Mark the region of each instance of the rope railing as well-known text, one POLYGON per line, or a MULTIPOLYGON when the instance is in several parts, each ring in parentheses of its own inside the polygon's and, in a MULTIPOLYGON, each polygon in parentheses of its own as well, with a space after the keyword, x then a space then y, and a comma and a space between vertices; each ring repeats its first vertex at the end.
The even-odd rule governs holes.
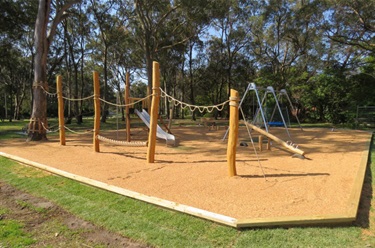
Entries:
POLYGON ((56 130, 48 129, 43 122, 39 122, 41 123, 43 128, 47 133, 51 133, 58 132, 60 129, 60 127, 57 129, 56 130))
POLYGON ((93 96, 95 95, 93 95, 83 98, 73 98, 63 97, 65 96, 61 97, 65 100, 72 101, 82 101, 87 100, 95 97, 93 96))
POLYGON ((128 104, 116 104, 105 100, 101 98, 99 98, 101 101, 110 105, 117 107, 124 107, 131 106, 135 104, 139 103, 155 95, 153 94, 151 94, 134 102, 132 102, 128 104))
MULTIPOLYGON (((61 97, 65 100, 72 101, 82 101, 87 100, 95 97, 93 96, 95 95, 92 95, 87 97, 81 98, 70 98, 63 96, 61 97)), ((58 92, 54 93, 52 93, 45 89, 43 85, 41 84, 37 84, 39 85, 35 85, 41 88, 44 92, 46 94, 50 96, 55 97, 57 96, 58 92)))
POLYGON ((37 86, 38 86, 48 95, 53 97, 57 96, 57 93, 52 93, 45 89, 42 84, 38 84, 37 86))
POLYGON ((83 132, 78 132, 71 129, 64 125, 64 128, 69 131, 75 134, 82 135, 93 132, 93 129, 87 130, 83 132))
POLYGON ((205 111, 209 112, 210 114, 214 110, 222 111, 223 110, 225 105, 231 101, 229 100, 228 100, 219 104, 215 105, 208 106, 196 105, 189 104, 176 99, 168 94, 160 88, 161 92, 161 97, 166 98, 167 98, 168 102, 173 102, 174 106, 176 106, 176 107, 180 105, 182 109, 189 108, 189 110, 193 112, 194 110, 198 109, 199 112, 202 113, 205 111))

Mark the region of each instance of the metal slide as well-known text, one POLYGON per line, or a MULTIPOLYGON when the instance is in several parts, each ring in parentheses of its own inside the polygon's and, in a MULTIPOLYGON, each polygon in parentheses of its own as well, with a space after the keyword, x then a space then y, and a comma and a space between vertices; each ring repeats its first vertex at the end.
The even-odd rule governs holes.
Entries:
MULTIPOLYGON (((158 125, 157 126, 157 137, 161 139, 165 139, 167 145, 175 145, 175 136, 166 132, 158 125)), ((142 112, 141 112, 136 109, 135 108, 135 112, 139 117, 147 126, 149 129, 150 127, 150 116, 146 110, 142 109, 142 112)))

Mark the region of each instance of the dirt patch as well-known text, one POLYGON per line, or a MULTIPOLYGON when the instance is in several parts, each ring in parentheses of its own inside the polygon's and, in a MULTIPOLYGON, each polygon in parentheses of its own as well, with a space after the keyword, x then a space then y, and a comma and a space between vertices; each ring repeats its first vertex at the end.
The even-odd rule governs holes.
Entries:
POLYGON ((24 225, 24 232, 31 233, 36 242, 30 247, 93 247, 97 246, 112 247, 126 247, 139 248, 147 246, 135 242, 118 234, 112 233, 102 228, 96 226, 69 213, 53 203, 44 199, 28 194, 0 181, 0 207, 7 209, 6 213, 0 216, 0 220, 16 220, 24 225))
MULTIPOLYGON (((202 127, 180 127, 172 130, 176 137, 177 147, 167 147, 164 140, 159 140, 156 149, 155 164, 146 163, 147 147, 126 147, 101 143, 100 153, 95 153, 92 146, 92 135, 67 135, 67 146, 60 146, 56 138, 50 138, 50 142, 38 143, 26 143, 22 140, 1 142, 0 151, 18 156, 72 173, 144 194, 239 219, 252 219, 297 216, 324 216, 346 213, 347 208, 356 179, 363 154, 368 151, 368 144, 371 134, 364 132, 350 130, 308 129, 302 131, 298 129, 290 130, 292 141, 306 152, 306 160, 297 159, 273 142, 271 151, 265 150, 255 154, 246 129, 240 128, 239 142, 245 142, 249 146, 238 146, 237 161, 238 176, 229 178, 226 157, 226 142, 221 141, 226 129, 211 132, 202 127)), ((102 132, 101 135, 115 139, 125 140, 125 133, 123 129, 119 132, 102 132)), ((283 140, 290 140, 284 129, 274 128, 270 132, 283 140)), ((132 130, 134 140, 147 140, 147 133, 139 130, 132 130)), ((253 132, 253 138, 258 136, 253 132)))

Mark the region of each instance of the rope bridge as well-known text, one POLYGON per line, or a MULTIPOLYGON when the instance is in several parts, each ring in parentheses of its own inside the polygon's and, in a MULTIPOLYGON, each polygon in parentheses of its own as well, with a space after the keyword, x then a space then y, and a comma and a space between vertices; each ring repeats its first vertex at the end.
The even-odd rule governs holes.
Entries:
POLYGON ((148 142, 146 141, 133 141, 129 142, 125 141, 121 141, 108 138, 105 137, 100 135, 97 135, 98 140, 109 143, 117 145, 132 147, 146 147, 148 146, 148 142))

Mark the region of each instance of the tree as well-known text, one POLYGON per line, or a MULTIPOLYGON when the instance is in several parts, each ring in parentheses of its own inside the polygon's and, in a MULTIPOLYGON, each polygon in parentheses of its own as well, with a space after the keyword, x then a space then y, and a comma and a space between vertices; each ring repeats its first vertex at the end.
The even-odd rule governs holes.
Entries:
POLYGON ((59 2, 55 3, 55 15, 50 24, 51 6, 51 0, 39 0, 38 12, 35 27, 35 31, 34 35, 35 41, 35 54, 34 71, 33 94, 33 101, 32 112, 28 130, 28 140, 35 141, 43 140, 47 139, 46 135, 47 121, 47 99, 44 90, 48 89, 47 74, 47 61, 49 49, 55 35, 58 24, 65 18, 67 17, 67 13, 65 13, 72 5, 79 2, 81 0, 72 0, 62 4, 59 2))
POLYGON ((152 62, 157 59, 159 53, 163 50, 169 49, 187 42, 189 38, 195 36, 195 32, 187 31, 186 27, 189 21, 188 14, 189 9, 183 6, 189 5, 191 11, 197 10, 196 6, 202 6, 207 1, 168 1, 164 0, 160 1, 156 1, 134 0, 134 10, 136 18, 134 18, 132 28, 138 44, 144 53, 144 62, 146 66, 148 86, 148 91, 151 92, 152 82, 152 62), (180 9, 183 11, 176 11, 180 9))
MULTIPOLYGON (((85 82, 85 72, 84 68, 86 59, 85 60, 87 51, 86 45, 91 33, 90 32, 91 27, 87 15, 86 3, 79 3, 71 11, 71 18, 62 21, 63 30, 60 35, 55 38, 58 39, 59 37, 64 48, 64 59, 66 67, 60 69, 63 76, 67 91, 66 95, 70 98, 83 98, 87 85, 85 82)), ((83 108, 84 104, 83 101, 69 101, 67 106, 68 116, 66 123, 69 124, 74 116, 78 124, 83 122, 83 108)))
POLYGON ((4 104, 3 114, 11 121, 13 119, 20 119, 24 100, 29 96, 28 92, 29 84, 32 80, 32 60, 33 54, 31 34, 35 23, 35 18, 37 10, 37 4, 33 1, 12 1, 6 0, 0 2, 0 9, 2 9, 0 16, 0 84, 0 94, 1 104, 4 104), (8 115, 9 112, 13 114, 8 115))
POLYGON ((331 0, 327 2, 330 4, 327 13, 328 18, 325 27, 328 37, 334 41, 339 43, 356 47, 368 51, 375 52, 374 36, 375 34, 375 23, 374 25, 375 15, 374 11, 375 3, 373 0, 358 0, 354 1, 336 0, 331 0))

